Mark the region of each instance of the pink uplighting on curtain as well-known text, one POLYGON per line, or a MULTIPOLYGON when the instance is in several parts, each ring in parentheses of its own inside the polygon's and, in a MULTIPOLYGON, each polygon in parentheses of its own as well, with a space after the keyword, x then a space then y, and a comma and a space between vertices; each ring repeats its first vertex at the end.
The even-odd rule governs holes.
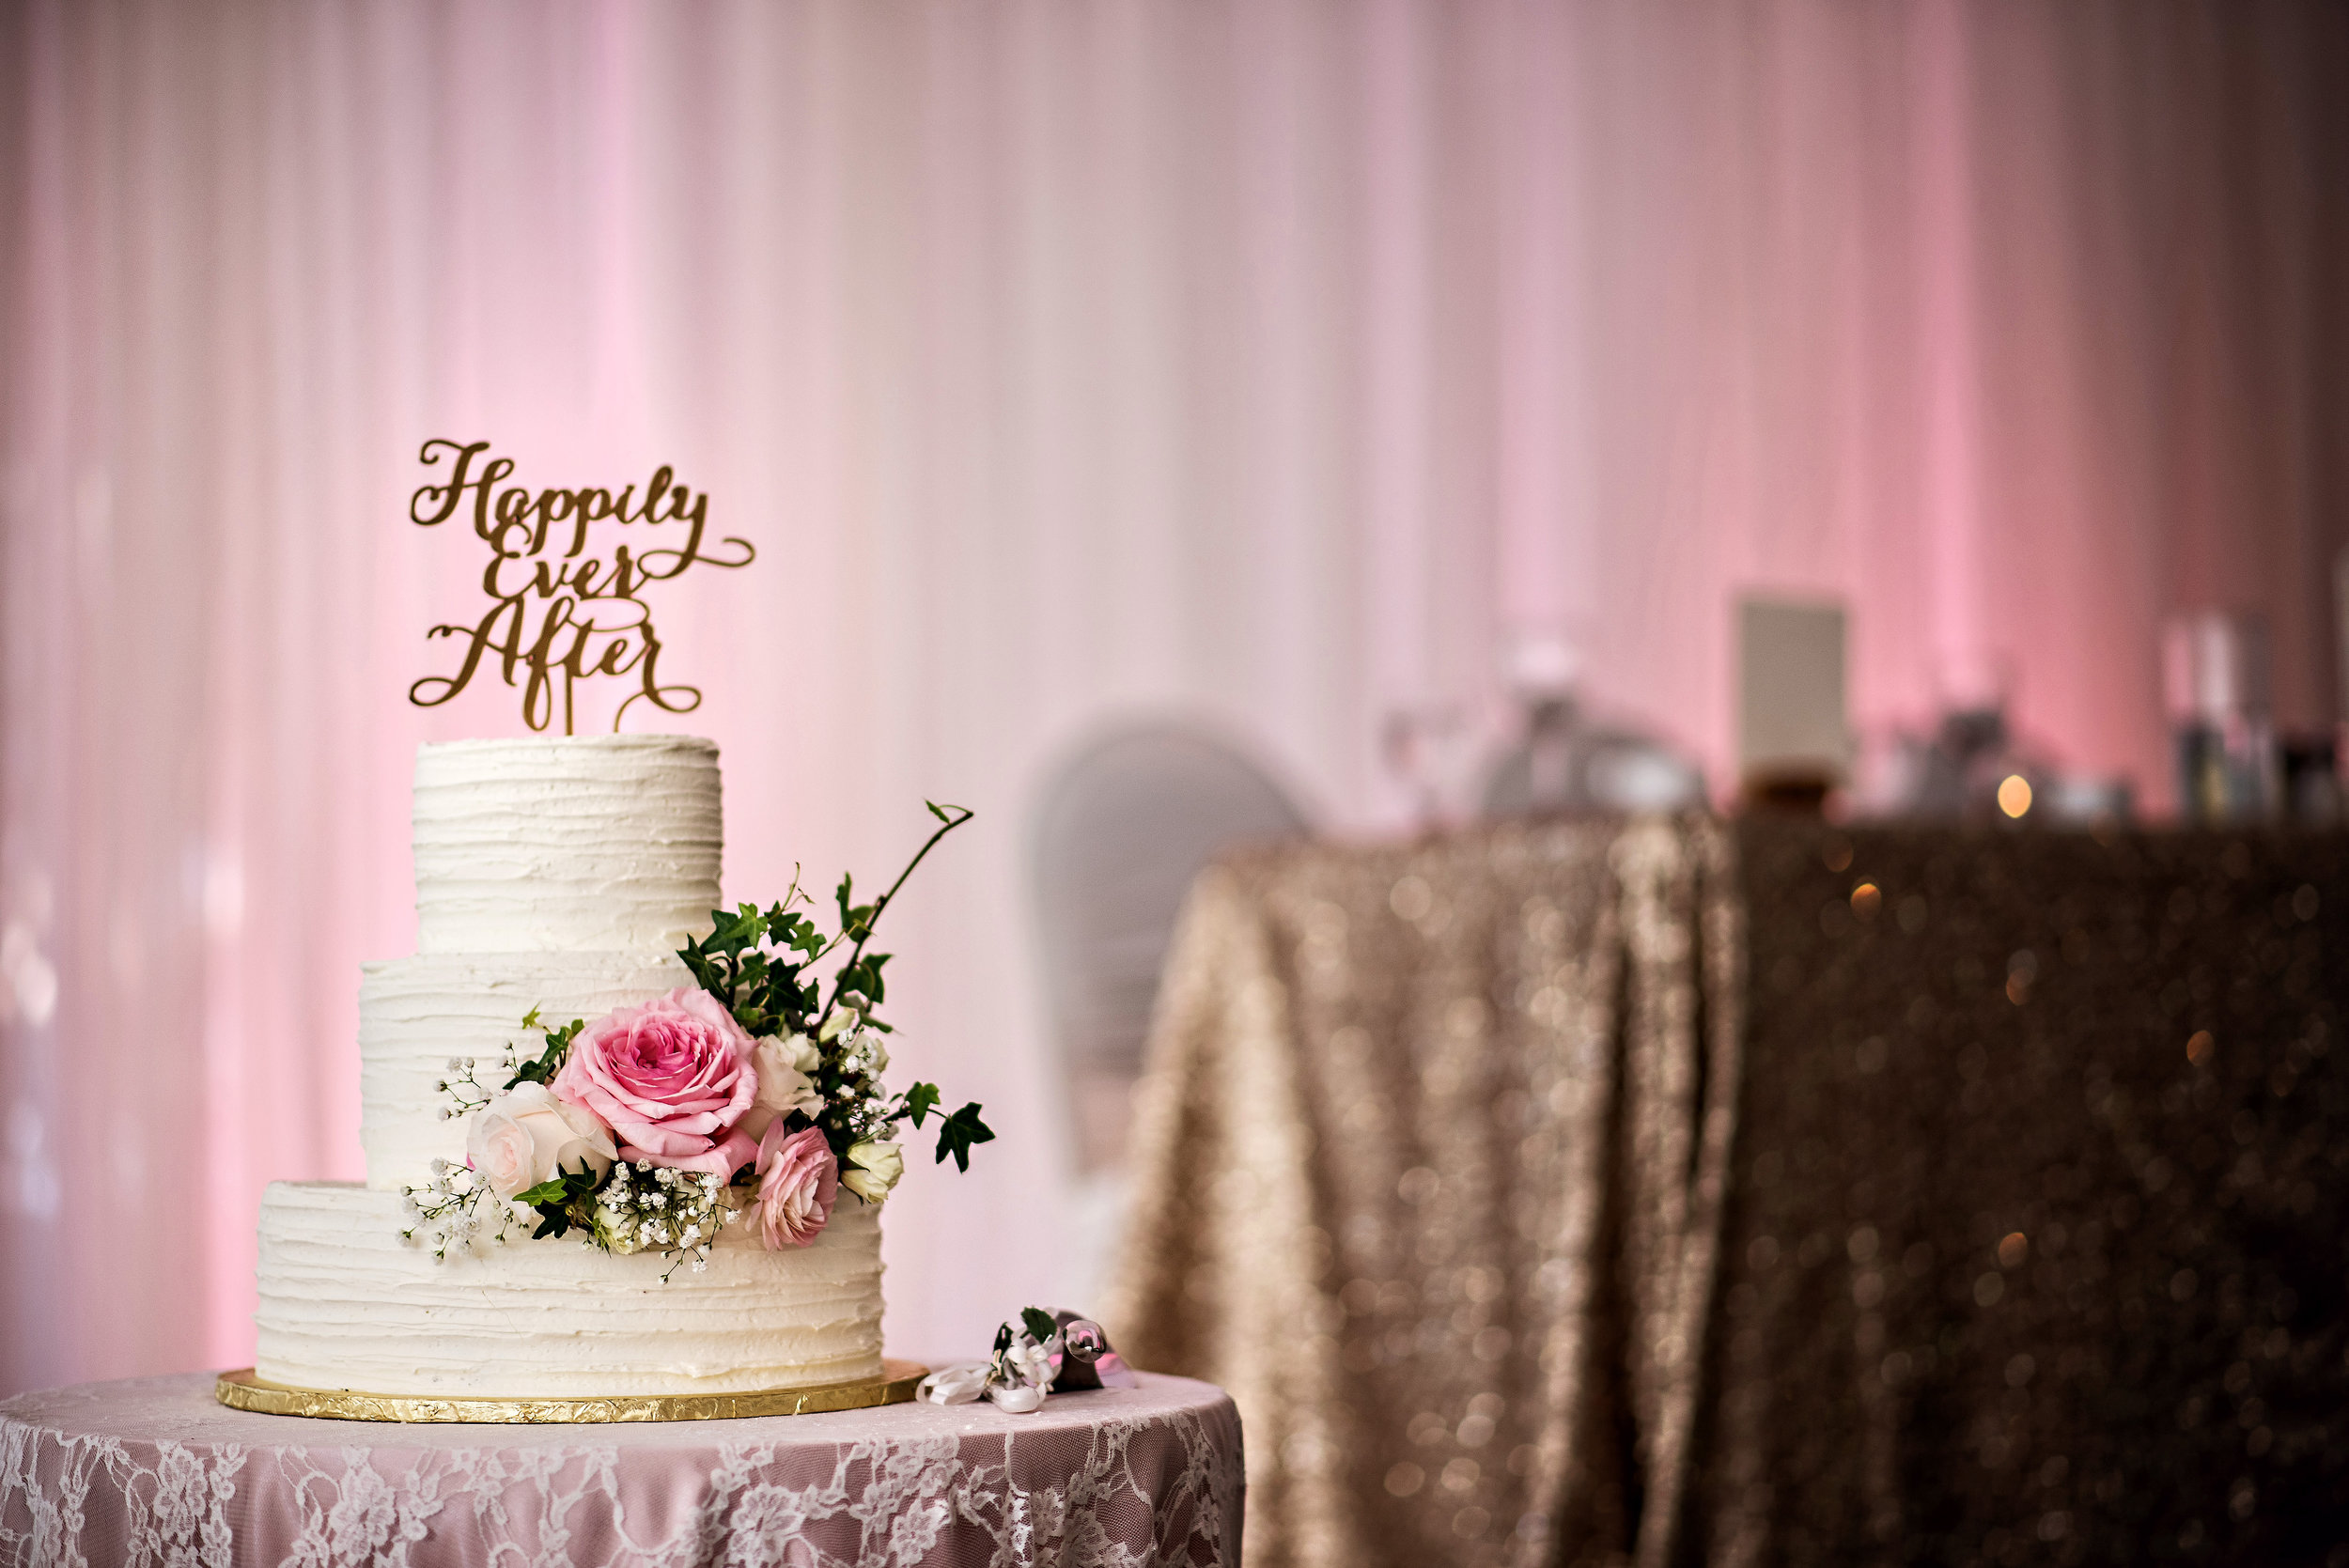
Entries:
POLYGON ((0 8, 0 1389, 247 1359, 255 1204, 268 1179, 357 1176, 356 965, 413 949, 407 777, 419 739, 520 732, 515 694, 494 685, 427 713, 403 697, 442 654, 422 633, 475 600, 469 542, 404 520, 426 438, 490 439, 535 482, 623 484, 671 462, 760 553, 750 570, 680 581, 661 607, 672 662, 726 757, 729 894, 889 864, 921 837, 925 795, 981 813, 895 917, 906 1064, 987 1104, 1002 1137, 967 1179, 924 1172, 890 1206, 890 1339, 907 1354, 966 1350, 1012 1308, 1084 1288, 1057 1243, 1071 1167, 1029 927, 1026 817, 1050 762, 1091 724, 1135 706, 1201 712, 1254 738, 1343 829, 1392 826, 1405 806, 1378 737, 1398 706, 1491 709, 1513 637, 1563 638, 1596 704, 1660 729, 1729 784, 1735 747, 1730 602, 1752 586, 1840 598, 1851 607, 1855 718, 1877 725, 1994 689, 2061 762, 2167 794, 2155 634, 2173 609, 2254 607, 2272 626, 2280 719, 2327 723, 2337 705, 2326 583, 2349 519, 2349 11, 2326 3, 1759 0, 1141 0, 1128 4, 64 4, 0 8))
POLYGON ((1928 649, 1950 700, 1977 706, 2003 696, 1982 643, 1990 630, 1982 549, 1983 485, 1981 343, 1984 327, 1976 287, 1980 243, 1968 95, 1969 42, 1960 23, 1960 0, 1921 0, 1912 37, 1911 68, 1915 88, 1913 175, 1921 413, 1918 521, 1929 547, 1927 578, 1933 586, 1928 649))

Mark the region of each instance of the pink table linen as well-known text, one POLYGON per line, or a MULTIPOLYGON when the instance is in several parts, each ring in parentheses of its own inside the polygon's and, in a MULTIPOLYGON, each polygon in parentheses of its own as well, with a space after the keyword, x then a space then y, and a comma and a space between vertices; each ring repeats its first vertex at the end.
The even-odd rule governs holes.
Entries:
POLYGON ((0 1565, 130 1565, 537 1563, 823 1568, 1050 1563, 1238 1565, 1244 1484, 1238 1415, 1221 1389, 1189 1379, 1143 1374, 1141 1387, 1055 1396, 1035 1415, 1010 1417, 988 1405, 911 1405, 757 1420, 600 1426, 404 1425, 304 1420, 232 1411, 215 1404, 210 1374, 140 1379, 36 1392, 0 1404, 0 1565))

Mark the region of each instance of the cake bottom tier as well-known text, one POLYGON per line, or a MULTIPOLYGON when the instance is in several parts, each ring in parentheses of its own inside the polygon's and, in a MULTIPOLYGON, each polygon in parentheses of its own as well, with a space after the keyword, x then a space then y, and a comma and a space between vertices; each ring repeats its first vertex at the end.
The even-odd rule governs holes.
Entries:
POLYGON ((656 1254, 614 1256, 568 1239, 514 1240, 440 1260, 399 1235, 407 1219, 399 1194, 342 1183, 272 1183, 262 1200, 259 1227, 257 1376, 300 1388, 385 1393, 519 1398, 728 1393, 879 1376, 882 1299, 879 1210, 844 1193, 828 1227, 810 1247, 769 1252, 739 1219, 723 1229, 703 1273, 680 1266, 662 1283, 671 1261, 656 1254))

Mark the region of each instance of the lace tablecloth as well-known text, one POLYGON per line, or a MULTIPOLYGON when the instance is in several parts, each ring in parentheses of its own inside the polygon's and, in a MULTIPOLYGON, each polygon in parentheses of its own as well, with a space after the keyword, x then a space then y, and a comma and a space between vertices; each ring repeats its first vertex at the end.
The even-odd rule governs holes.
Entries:
POLYGON ((1144 1374, 1142 1388, 1057 1395, 1034 1415, 1007 1416, 988 1405, 907 1405, 797 1417, 600 1427, 407 1426, 272 1417, 221 1408, 209 1374, 105 1383, 24 1395, 0 1405, 0 1564, 17 1567, 260 1564, 774 1565, 778 1568, 911 1568, 911 1564, 1237 1565, 1243 1493, 1239 1421, 1230 1399, 1210 1384, 1144 1374))

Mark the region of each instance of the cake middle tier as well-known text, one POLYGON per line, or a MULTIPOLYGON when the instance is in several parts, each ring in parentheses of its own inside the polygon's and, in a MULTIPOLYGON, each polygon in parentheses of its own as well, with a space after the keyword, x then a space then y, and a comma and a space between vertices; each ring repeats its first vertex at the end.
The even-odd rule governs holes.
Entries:
POLYGON ((500 1065, 511 1047, 531 1059, 543 1049, 543 1031, 524 1029, 522 1020, 535 1007, 547 1029, 579 1018, 593 1021, 621 1005, 639 1004, 692 982, 692 975, 672 953, 567 952, 426 955, 364 965, 360 988, 361 1135, 369 1188, 387 1191, 428 1182, 435 1157, 461 1163, 465 1154, 465 1122, 442 1117, 453 1101, 436 1085, 451 1077, 451 1059, 476 1059, 476 1081, 492 1092, 504 1086, 506 1074, 500 1065))

